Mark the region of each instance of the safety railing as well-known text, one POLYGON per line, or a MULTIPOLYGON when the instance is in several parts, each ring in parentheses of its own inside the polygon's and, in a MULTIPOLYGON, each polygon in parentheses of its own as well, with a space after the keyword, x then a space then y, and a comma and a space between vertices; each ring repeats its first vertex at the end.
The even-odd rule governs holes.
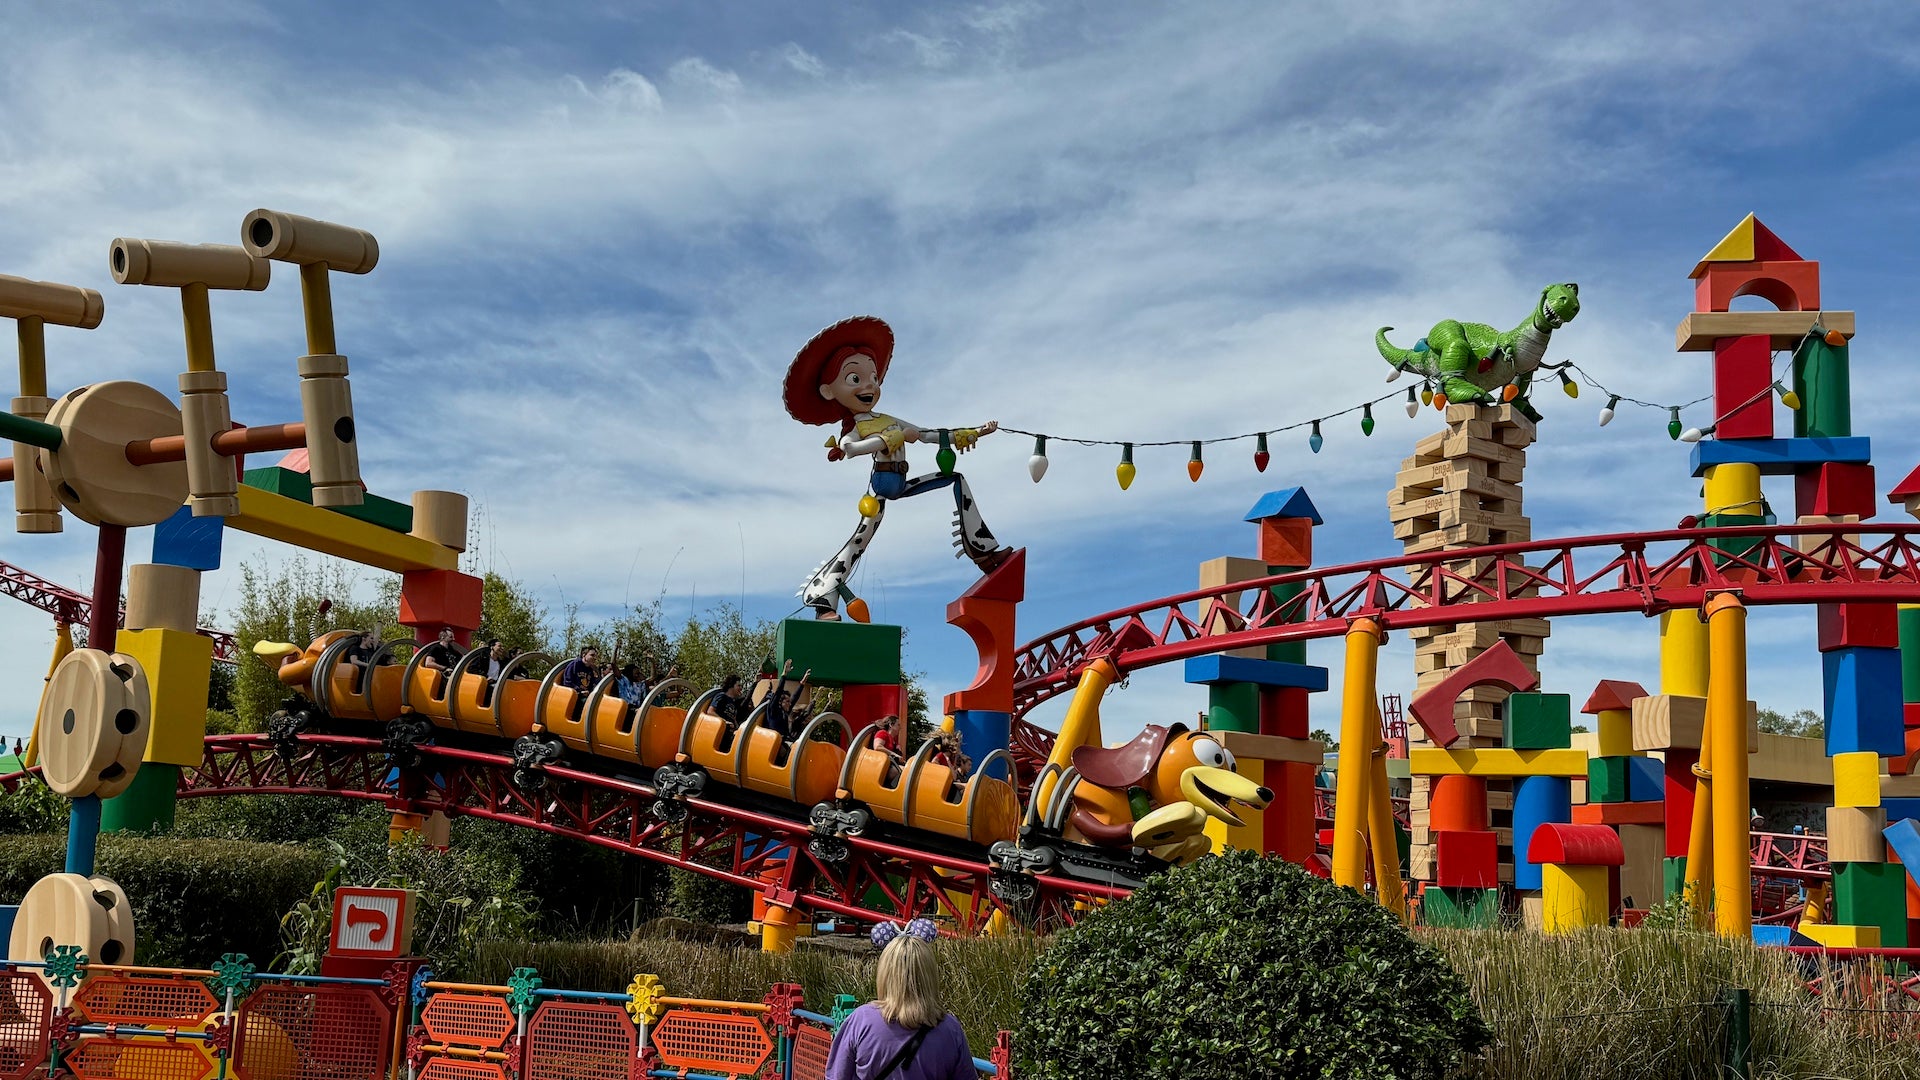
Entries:
MULTIPOLYGON (((624 993, 547 988, 534 968, 518 968, 503 985, 441 982, 425 971, 415 977, 406 1055, 408 1080, 638 1080, 655 1077, 682 1080, 822 1080, 836 1032, 858 1001, 842 996, 831 1015, 807 1010, 798 984, 775 984, 761 1001, 724 1001, 670 996, 657 976, 637 975, 624 993)), ((975 1069, 985 1076, 1011 1077, 1009 1036, 1002 1032, 989 1059, 974 1058, 975 1069)))
POLYGON ((0 1080, 69 1073, 79 1080, 137 1077, 141 1080, 251 1080, 268 1077, 325 1076, 333 1080, 381 1080, 387 1075, 395 1032, 394 1019, 405 982, 256 972, 243 955, 227 954, 212 969, 182 969, 90 964, 77 948, 62 945, 43 962, 0 963, 0 1080))

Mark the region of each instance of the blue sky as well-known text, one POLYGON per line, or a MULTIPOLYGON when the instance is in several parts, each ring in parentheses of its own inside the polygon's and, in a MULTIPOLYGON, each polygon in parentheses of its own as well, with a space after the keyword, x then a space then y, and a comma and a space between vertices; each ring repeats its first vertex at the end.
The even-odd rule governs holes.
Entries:
MULTIPOLYGON (((0 272, 93 285, 109 302, 100 330, 48 332, 55 389, 110 376, 172 386, 183 359, 172 295, 112 285, 104 255, 113 236, 235 242, 243 214, 260 205, 361 225, 381 238, 381 266, 335 285, 341 349, 351 357, 366 479, 390 498, 424 487, 467 491, 483 511, 483 556, 558 606, 578 600, 591 618, 662 592, 670 613, 743 597, 752 615, 786 615, 798 582, 846 535, 864 477, 781 411, 778 381, 794 351, 821 326, 859 312, 888 318, 900 341, 887 406, 928 426, 980 421, 1102 439, 1186 439, 1281 426, 1384 393, 1371 331, 1391 323, 1408 339, 1442 316, 1513 324, 1549 281, 1578 280, 1584 309, 1551 350, 1640 398, 1682 402, 1706 392, 1708 362, 1671 351, 1694 261, 1750 210, 1822 269, 1826 304, 1858 310, 1856 430, 1874 436, 1883 490, 1920 459, 1910 414, 1920 383, 1901 343, 1913 340, 1920 19, 1903 5, 1761 5, 1682 11, 1651 5, 905 4, 302 5, 153 4, 81 22, 55 8, 0 2, 13 48, 0 82, 0 272)), ((1282 435, 1264 476, 1247 464, 1250 445, 1213 450, 1201 484, 1186 482, 1184 448, 1140 452, 1133 490, 1116 489, 1113 452, 1056 445, 1044 484, 1027 480, 1028 439, 999 434, 963 461, 995 532, 1031 553, 1026 631, 1193 586, 1199 560, 1253 549, 1240 515, 1266 489, 1303 484, 1323 511, 1322 564, 1395 554, 1383 503, 1399 458, 1438 421, 1386 407, 1370 440, 1349 420, 1330 422, 1323 454, 1282 435)), ((1573 403, 1551 393, 1524 487, 1537 538, 1668 527, 1699 504, 1663 415, 1627 411, 1602 431, 1592 392, 1573 403)), ((910 662, 945 693, 971 673, 970 646, 941 616, 972 572, 952 559, 939 504, 897 506, 856 585, 881 618, 911 627, 910 662)), ((268 424, 298 415, 292 358, 302 351, 294 275, 279 272, 268 293, 214 297, 216 340, 239 420, 268 424)), ((1543 663, 1547 688, 1583 696, 1600 677, 1657 681, 1654 626, 1623 617, 1557 623, 1543 663)), ((1783 710, 1819 704, 1812 613, 1764 612, 1754 618, 1754 696, 1783 710)), ((24 732, 52 633, 39 612, 1 607, 0 733, 24 732)), ((91 576, 91 531, 73 522, 61 538, 0 535, 0 557, 78 587, 91 576)), ((1202 696, 1163 671, 1143 674, 1108 707, 1110 732, 1191 715, 1202 696)), ((203 606, 223 616, 237 600, 237 573, 210 575, 203 606)), ((1394 643, 1381 687, 1411 689, 1410 653, 1394 643)), ((282 553, 229 535, 228 564, 282 553)))

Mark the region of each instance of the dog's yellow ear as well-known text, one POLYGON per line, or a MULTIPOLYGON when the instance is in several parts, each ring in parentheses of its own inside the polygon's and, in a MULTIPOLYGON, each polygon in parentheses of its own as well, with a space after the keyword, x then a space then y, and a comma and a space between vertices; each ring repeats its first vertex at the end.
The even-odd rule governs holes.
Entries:
POLYGON ((264 659, 277 659, 300 653, 302 649, 290 643, 261 640, 253 645, 252 651, 264 659))

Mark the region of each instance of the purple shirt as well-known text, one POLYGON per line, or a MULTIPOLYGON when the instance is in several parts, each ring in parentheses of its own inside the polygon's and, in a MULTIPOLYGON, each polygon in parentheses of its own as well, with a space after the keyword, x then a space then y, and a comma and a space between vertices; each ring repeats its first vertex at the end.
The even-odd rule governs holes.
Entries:
MULTIPOLYGON (((846 1019, 833 1041, 826 1072, 826 1080, 878 1080, 878 1072, 913 1035, 915 1030, 885 1020, 877 1003, 860 1006, 846 1019)), ((949 1013, 927 1034, 912 1060, 898 1068, 888 1080, 978 1080, 964 1032, 956 1018, 949 1013)))

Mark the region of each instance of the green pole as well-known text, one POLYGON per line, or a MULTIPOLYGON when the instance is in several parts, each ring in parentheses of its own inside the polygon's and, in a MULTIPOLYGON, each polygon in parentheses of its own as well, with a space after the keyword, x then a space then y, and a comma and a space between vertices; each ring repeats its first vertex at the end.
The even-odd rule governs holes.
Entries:
POLYGON ((174 823, 176 804, 175 798, 180 774, 180 766, 147 761, 140 767, 128 788, 119 795, 102 803, 101 830, 110 833, 154 833, 169 830, 174 823))
POLYGON ((0 439, 21 442, 44 449, 55 450, 60 447, 62 439, 61 429, 53 425, 5 412, 0 412, 0 439))
POLYGON ((1726 991, 1727 1027, 1727 1044, 1726 1057, 1727 1075, 1735 1080, 1750 1080, 1751 1024, 1751 992, 1743 987, 1726 991))
POLYGON ((1847 345, 1831 346, 1818 333, 1808 335, 1795 350, 1792 363, 1793 387, 1803 406, 1794 414, 1794 436, 1799 437, 1845 437, 1851 435, 1849 350, 1847 345))

